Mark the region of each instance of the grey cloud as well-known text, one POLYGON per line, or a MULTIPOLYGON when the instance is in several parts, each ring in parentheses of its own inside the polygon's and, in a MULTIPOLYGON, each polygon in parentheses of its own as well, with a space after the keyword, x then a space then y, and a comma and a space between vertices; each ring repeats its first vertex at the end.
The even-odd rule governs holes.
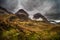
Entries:
POLYGON ((22 6, 24 10, 27 10, 25 11, 30 12, 29 14, 33 16, 36 12, 40 13, 46 17, 48 19, 58 19, 56 18, 60 19, 59 17, 60 17, 59 13, 60 15, 60 0, 0 0, 0 5, 1 3, 0 7, 1 6, 5 8, 10 11, 15 12, 17 12, 17 9, 18 11, 21 6, 22 6), (2 4, 3 4, 3 5, 2 6, 2 4), (32 11, 33 11, 33 12, 32 13, 32 11), (54 16, 53 17, 53 15, 54 15, 54 16))
POLYGON ((17 7, 18 5, 18 0, 0 0, 0 5, 1 3, 0 7, 1 6, 11 12, 15 12, 16 10, 15 9, 19 8, 17 7))

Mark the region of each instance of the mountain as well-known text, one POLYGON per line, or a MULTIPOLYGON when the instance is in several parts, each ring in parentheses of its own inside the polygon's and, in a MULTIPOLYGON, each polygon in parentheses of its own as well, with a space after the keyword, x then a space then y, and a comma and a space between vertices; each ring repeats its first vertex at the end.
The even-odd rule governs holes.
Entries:
POLYGON ((41 13, 40 13, 36 13, 33 18, 36 19, 42 18, 44 20, 42 21, 49 22, 41 13))
POLYGON ((4 8, 0 7, 0 15, 3 14, 13 14, 10 12, 4 8))
POLYGON ((21 9, 16 13, 15 14, 18 18, 22 19, 22 21, 30 19, 29 18, 29 14, 25 11, 22 9, 21 9))
MULTIPOLYGON (((3 9, 0 9, 0 14, 4 14, 2 15, 0 15, 0 39, 3 40, 60 40, 60 24, 54 24, 48 23, 41 21, 32 20, 28 18, 28 21, 27 21, 24 19, 26 21, 21 21, 23 18, 21 20, 21 17, 16 15, 17 14, 13 14, 11 13, 10 15, 10 12, 4 11, 4 8, 2 12, 1 10, 3 9), (5 13, 6 13, 6 14, 5 15, 5 13)), ((24 16, 28 14, 23 14, 24 16)), ((20 11, 17 13, 20 14, 20 11)), ((28 17, 28 16, 27 15, 27 17, 28 17)))

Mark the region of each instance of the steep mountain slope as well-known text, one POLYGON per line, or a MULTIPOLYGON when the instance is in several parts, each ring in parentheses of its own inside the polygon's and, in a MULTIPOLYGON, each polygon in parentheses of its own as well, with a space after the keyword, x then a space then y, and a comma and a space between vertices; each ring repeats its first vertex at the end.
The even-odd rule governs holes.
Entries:
MULTIPOLYGON (((41 21, 38 21, 27 19, 29 21, 24 20, 26 21, 20 21, 23 19, 21 19, 14 14, 11 13, 11 15, 8 11, 6 14, 3 14, 3 12, 5 13, 7 11, 5 11, 2 12, 2 16, 1 14, 0 16, 0 36, 1 34, 0 39, 3 40, 60 40, 60 24, 52 24, 41 21)), ((0 10, 0 15, 1 13, 1 12, 0 10)))

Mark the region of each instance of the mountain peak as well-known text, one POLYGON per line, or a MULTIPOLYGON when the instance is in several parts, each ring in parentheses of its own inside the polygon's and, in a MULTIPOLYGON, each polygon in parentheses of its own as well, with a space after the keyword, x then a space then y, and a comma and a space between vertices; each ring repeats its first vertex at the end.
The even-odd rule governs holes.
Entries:
POLYGON ((25 19, 25 20, 29 18, 29 16, 27 12, 25 10, 21 9, 16 13, 15 14, 21 19, 25 19))

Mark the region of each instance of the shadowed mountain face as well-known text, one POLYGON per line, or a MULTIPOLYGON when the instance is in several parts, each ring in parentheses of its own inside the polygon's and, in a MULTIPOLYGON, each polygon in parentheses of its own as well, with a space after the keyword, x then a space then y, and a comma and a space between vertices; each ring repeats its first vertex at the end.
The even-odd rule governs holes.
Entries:
POLYGON ((42 13, 36 13, 33 18, 38 19, 43 16, 40 14, 42 13))
POLYGON ((36 19, 42 18, 44 20, 42 21, 48 22, 48 20, 42 15, 40 14, 42 13, 36 13, 33 18, 36 19))
POLYGON ((13 14, 5 9, 6 8, 0 7, 0 8, 0 15, 3 14, 1 15, 6 14, 13 14))
POLYGON ((15 14, 21 19, 27 20, 29 18, 29 14, 25 11, 22 9, 21 9, 16 13, 15 14))

